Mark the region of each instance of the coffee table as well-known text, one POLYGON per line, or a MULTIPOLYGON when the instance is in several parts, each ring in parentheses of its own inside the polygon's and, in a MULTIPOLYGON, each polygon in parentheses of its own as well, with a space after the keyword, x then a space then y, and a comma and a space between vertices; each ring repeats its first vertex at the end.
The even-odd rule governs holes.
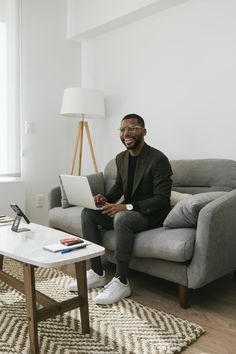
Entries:
POLYGON ((86 270, 86 260, 104 254, 104 248, 91 242, 86 248, 62 254, 59 252, 53 253, 43 249, 45 245, 57 242, 61 239, 68 237, 67 233, 37 224, 31 223, 29 226, 30 231, 17 233, 12 231, 10 226, 0 226, 0 279, 24 294, 26 298, 26 307, 28 319, 29 336, 31 353, 37 354, 39 351, 38 334, 37 327, 38 322, 63 313, 78 307, 80 307, 82 334, 89 333, 89 321, 88 300, 86 270), (60 303, 35 289, 35 276, 34 271, 35 267, 43 267, 48 268, 61 266, 69 264, 75 264, 76 277, 79 290, 79 295, 60 303), (4 255, 22 263, 24 275, 24 283, 18 280, 3 271, 3 267, 4 255), (36 302, 44 306, 39 309, 36 308, 36 302))

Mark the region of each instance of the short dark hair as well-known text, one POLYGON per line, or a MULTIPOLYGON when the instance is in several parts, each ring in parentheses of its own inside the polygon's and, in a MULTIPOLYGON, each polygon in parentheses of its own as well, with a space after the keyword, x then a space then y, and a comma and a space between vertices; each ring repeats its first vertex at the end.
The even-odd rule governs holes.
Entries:
POLYGON ((132 113, 130 114, 128 114, 123 117, 122 121, 128 119, 135 119, 137 120, 139 125, 144 128, 145 128, 145 124, 144 119, 140 116, 136 114, 132 113))

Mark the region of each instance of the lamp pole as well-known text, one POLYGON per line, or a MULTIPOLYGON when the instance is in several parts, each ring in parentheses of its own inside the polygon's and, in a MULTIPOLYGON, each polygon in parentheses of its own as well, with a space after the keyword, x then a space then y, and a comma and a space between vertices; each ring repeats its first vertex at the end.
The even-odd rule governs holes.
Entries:
POLYGON ((80 127, 81 132, 80 133, 79 148, 79 152, 78 169, 78 175, 81 175, 81 171, 82 157, 83 141, 84 124, 84 114, 82 114, 82 120, 80 121, 80 125, 81 129, 80 127))

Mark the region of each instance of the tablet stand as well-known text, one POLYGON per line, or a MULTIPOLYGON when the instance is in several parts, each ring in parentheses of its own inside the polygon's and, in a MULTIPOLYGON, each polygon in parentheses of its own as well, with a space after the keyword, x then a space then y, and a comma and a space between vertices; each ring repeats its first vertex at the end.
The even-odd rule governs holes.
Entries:
POLYGON ((15 232, 20 232, 29 231, 31 230, 27 228, 23 228, 19 229, 19 225, 22 217, 18 215, 16 215, 16 216, 13 223, 11 230, 15 232))

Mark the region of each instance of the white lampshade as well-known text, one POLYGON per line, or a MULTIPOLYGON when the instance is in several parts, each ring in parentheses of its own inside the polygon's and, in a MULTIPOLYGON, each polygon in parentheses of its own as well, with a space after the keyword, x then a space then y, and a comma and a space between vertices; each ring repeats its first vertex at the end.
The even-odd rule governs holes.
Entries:
POLYGON ((93 89, 82 88, 76 87, 78 88, 65 88, 64 93, 61 110, 61 115, 65 116, 74 117, 78 117, 83 116, 87 118, 93 118, 104 117, 105 115, 104 98, 104 94, 100 91, 93 89))

